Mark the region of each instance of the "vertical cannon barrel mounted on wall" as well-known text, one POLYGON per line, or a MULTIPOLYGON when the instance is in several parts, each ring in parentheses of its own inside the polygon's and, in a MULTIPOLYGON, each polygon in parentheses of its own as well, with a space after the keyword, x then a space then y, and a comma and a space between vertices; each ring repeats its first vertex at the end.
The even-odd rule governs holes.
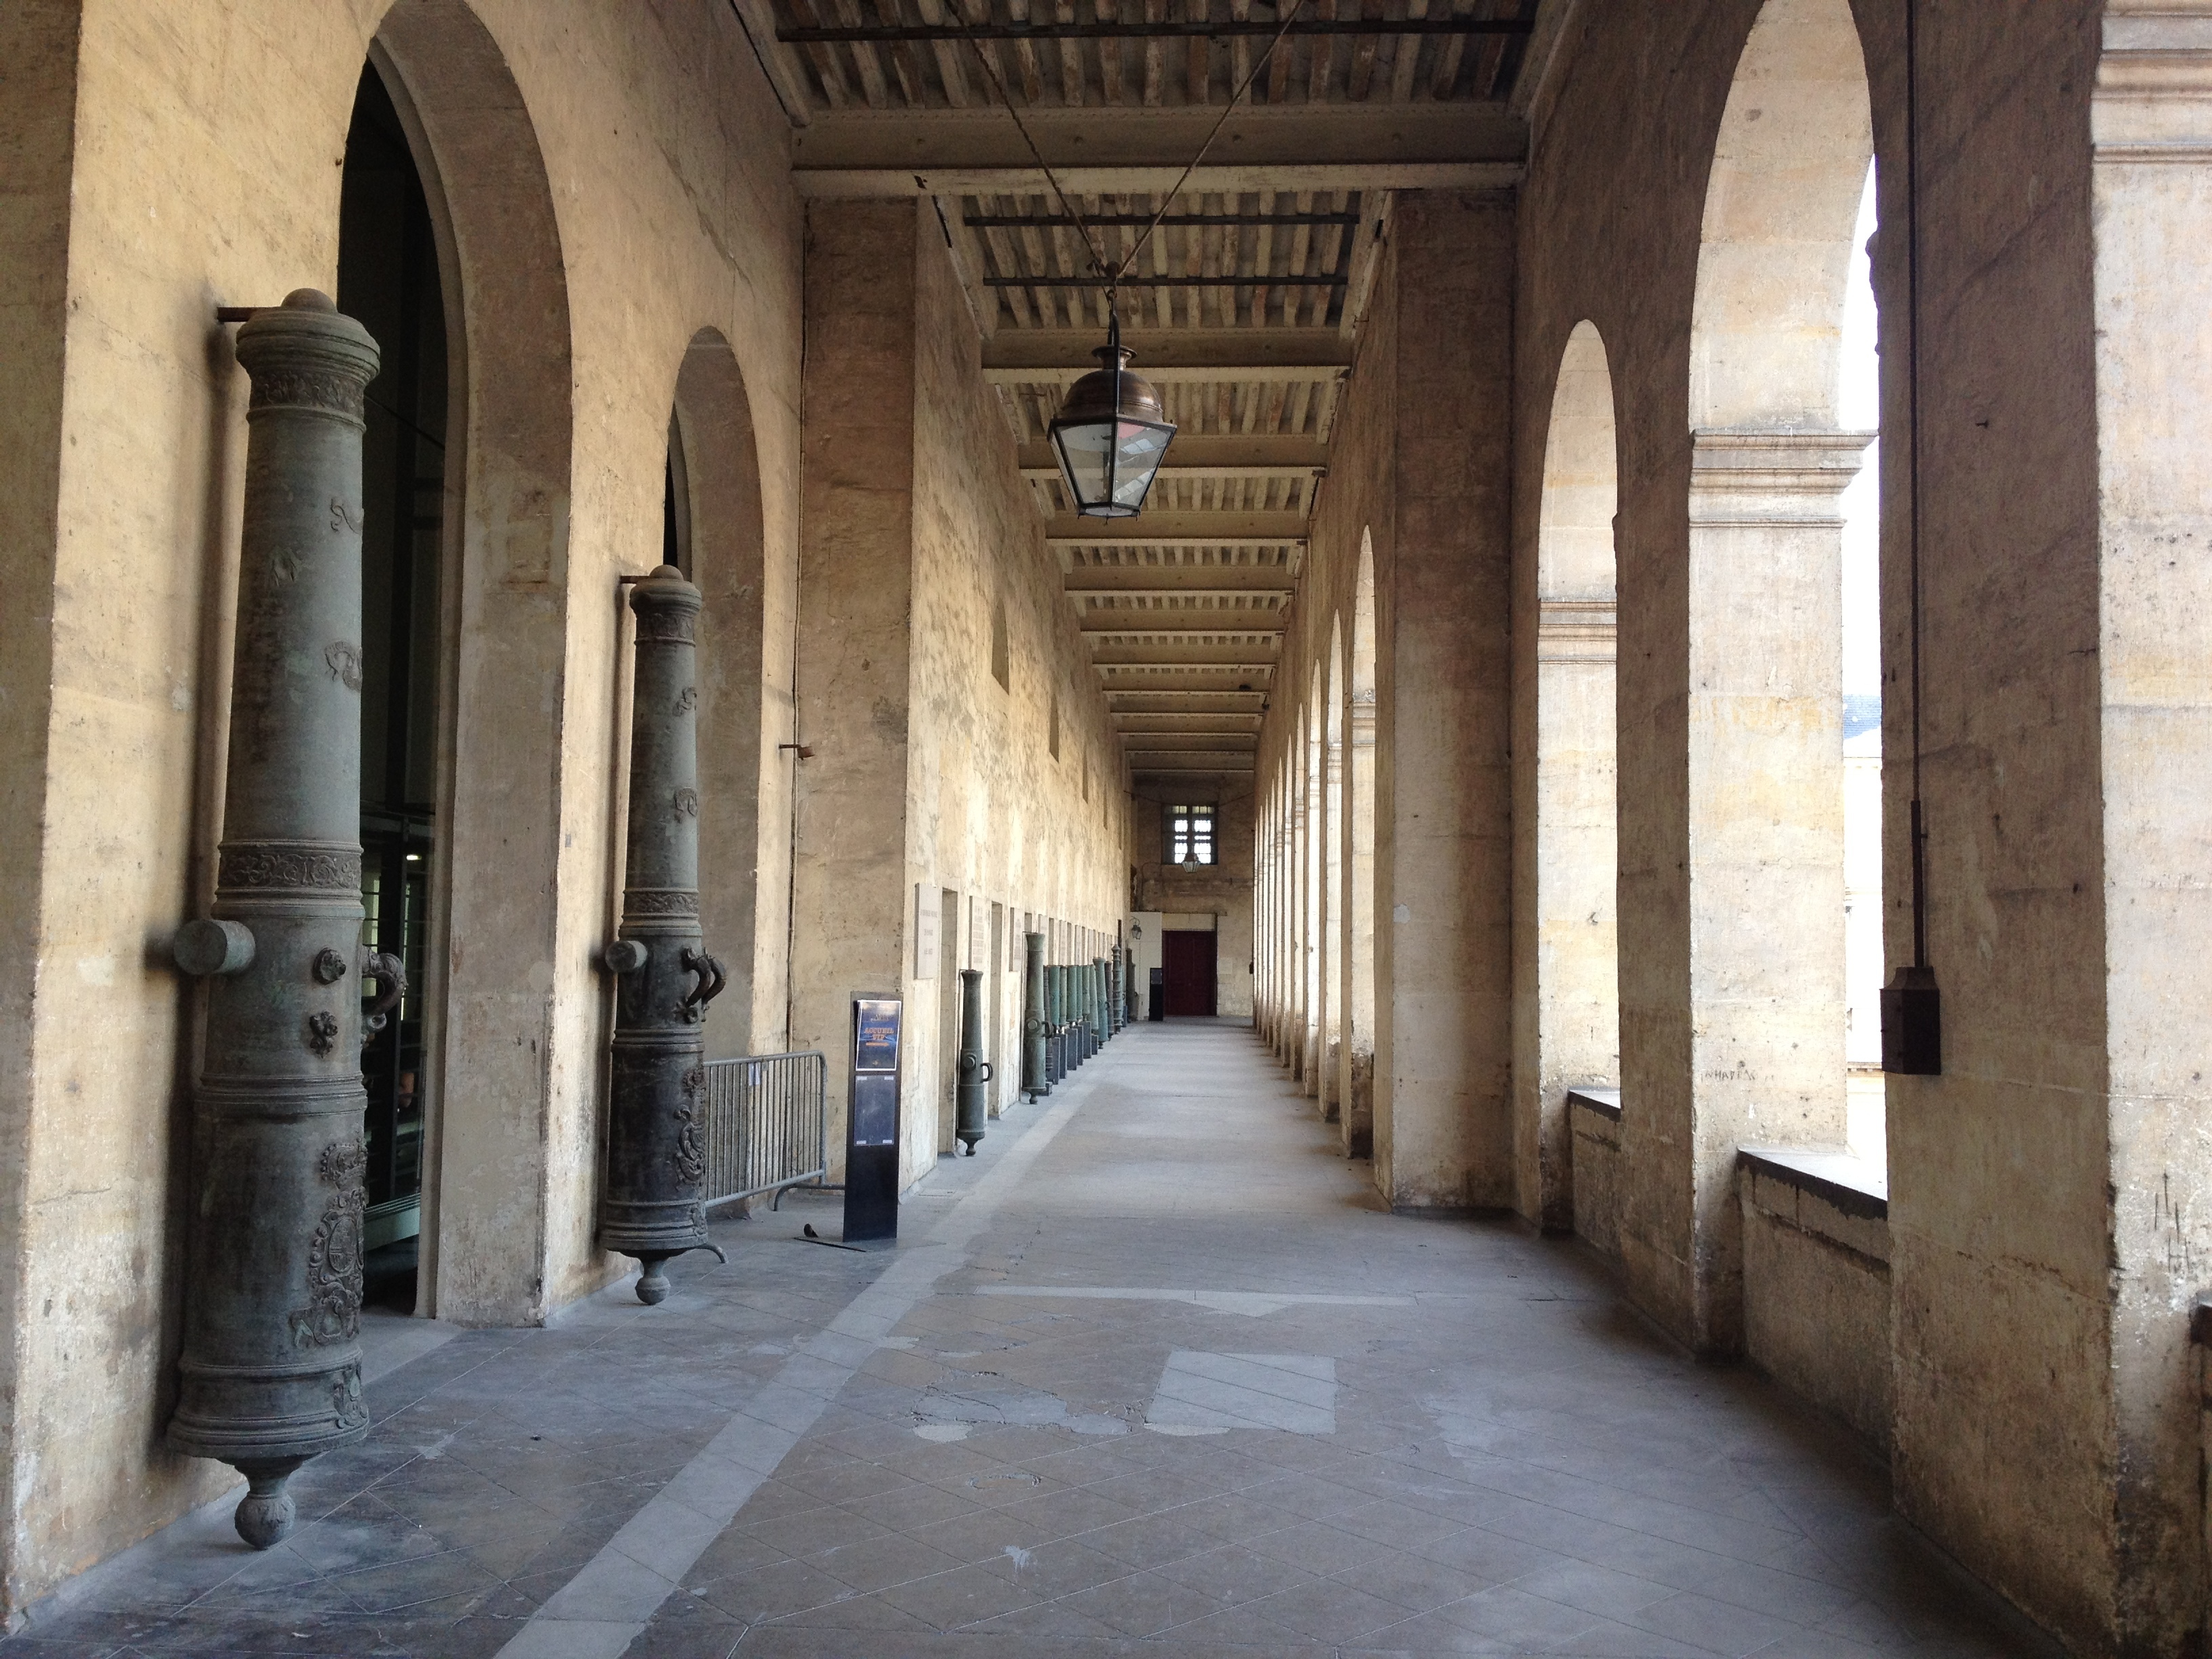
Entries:
POLYGON ((358 1347, 366 1165, 360 1047, 404 988, 398 960, 363 952, 360 811, 363 394, 380 362, 375 342, 319 292, 301 289, 243 323, 235 351, 252 381, 224 823, 213 916, 181 927, 172 949, 184 972, 209 978, 204 1066, 194 1096, 194 1185, 179 1402, 167 1430, 173 1450, 231 1464, 251 1483, 234 1516, 240 1537, 264 1550, 289 1534, 295 1514, 288 1478, 313 1455, 362 1441, 368 1431, 358 1347), (365 1021, 358 984, 372 976, 383 993, 365 1021))
POLYGON ((1049 1092, 1051 1085, 1047 1072, 1046 1026, 1044 999, 1043 935, 1034 932, 1024 934, 1024 1004, 1022 1088, 1033 1100, 1049 1092))
POLYGON ((982 971, 965 968, 960 971, 962 999, 956 1086, 956 1136, 971 1157, 976 1144, 985 1137, 986 1085, 992 1074, 990 1064, 983 1058, 982 971))
POLYGON ((1090 1002, 1090 969, 1088 964, 1078 963, 1071 971, 1075 1005, 1073 1013, 1076 1022, 1079 1060, 1085 1063, 1095 1051, 1095 1035, 1090 1002))
POLYGON ((1045 963, 1044 967, 1044 1024, 1051 1034, 1051 1048, 1046 1053, 1046 1076, 1056 1083, 1068 1075, 1068 1033, 1061 1020, 1061 975, 1059 963, 1045 963))
POLYGON ((602 951, 603 963, 617 978, 617 1021, 612 1038, 606 1180, 598 1213, 600 1247, 638 1258, 643 1268, 635 1291, 641 1302, 657 1304, 669 1293, 664 1261, 692 1249, 723 1254, 708 1237, 703 1209, 707 1123, 703 1028, 706 1007, 727 982, 722 964, 705 951, 699 915, 696 629, 702 596, 674 567, 660 566, 635 584, 629 600, 637 621, 623 912, 617 939, 602 951))

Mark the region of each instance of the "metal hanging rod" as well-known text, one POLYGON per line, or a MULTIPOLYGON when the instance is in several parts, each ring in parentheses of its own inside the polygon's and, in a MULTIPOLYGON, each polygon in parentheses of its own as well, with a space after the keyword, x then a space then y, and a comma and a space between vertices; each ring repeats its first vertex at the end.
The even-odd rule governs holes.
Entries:
MULTIPOLYGON (((1362 216, 1358 212, 1294 212, 1261 214, 1171 214, 1158 218, 1163 228, 1356 225, 1362 216)), ((976 214, 965 216, 963 223, 969 228, 1073 228, 1079 222, 1070 215, 1032 216, 976 214)), ((1108 226, 1151 226, 1155 216, 1145 214, 1088 215, 1083 223, 1108 226)))
POLYGON ((1534 29, 1532 21, 1442 17, 1395 19, 1299 19, 1285 27, 1274 21, 1251 19, 1195 21, 1091 22, 1059 21, 963 24, 779 27, 776 39, 787 44, 875 43, 983 40, 1217 39, 1254 36, 1273 37, 1281 31, 1293 36, 1471 35, 1526 36, 1534 29))

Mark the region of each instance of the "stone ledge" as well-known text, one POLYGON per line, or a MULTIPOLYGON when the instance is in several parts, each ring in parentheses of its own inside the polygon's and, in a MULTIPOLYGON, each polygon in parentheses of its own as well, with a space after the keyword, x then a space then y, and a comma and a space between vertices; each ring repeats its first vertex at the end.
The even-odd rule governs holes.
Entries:
POLYGON ((1566 1102, 1571 1108, 1578 1106, 1618 1123, 1622 1116, 1621 1092, 1620 1089, 1592 1085, 1572 1085, 1566 1090, 1566 1102))
POLYGON ((1840 1150, 1741 1148, 1737 1161, 1744 1204, 1787 1226, 1863 1257, 1886 1273, 1889 1257, 1886 1170, 1840 1150))
POLYGON ((1886 1170, 1858 1156, 1841 1150, 1743 1147, 1738 1151, 1738 1167, 1753 1171, 1760 1176, 1814 1193, 1844 1213, 1864 1219, 1887 1220, 1887 1188, 1886 1170))

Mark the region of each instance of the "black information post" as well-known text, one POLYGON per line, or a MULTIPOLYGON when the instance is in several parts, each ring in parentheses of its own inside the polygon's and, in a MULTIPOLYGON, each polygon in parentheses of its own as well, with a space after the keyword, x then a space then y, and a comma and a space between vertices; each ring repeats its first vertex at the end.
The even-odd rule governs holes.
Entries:
POLYGON ((895 1239, 897 1234, 900 1093, 899 1068, 902 1004, 898 997, 863 996, 854 999, 843 1239, 849 1243, 895 1239))

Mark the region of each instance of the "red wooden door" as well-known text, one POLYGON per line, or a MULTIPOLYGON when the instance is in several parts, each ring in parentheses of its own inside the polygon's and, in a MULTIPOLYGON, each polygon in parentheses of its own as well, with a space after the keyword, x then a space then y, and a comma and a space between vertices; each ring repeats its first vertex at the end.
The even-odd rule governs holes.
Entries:
POLYGON ((1212 1016, 1216 1012, 1216 936, 1212 931, 1167 930, 1163 934, 1164 1002, 1166 1016, 1212 1016))

